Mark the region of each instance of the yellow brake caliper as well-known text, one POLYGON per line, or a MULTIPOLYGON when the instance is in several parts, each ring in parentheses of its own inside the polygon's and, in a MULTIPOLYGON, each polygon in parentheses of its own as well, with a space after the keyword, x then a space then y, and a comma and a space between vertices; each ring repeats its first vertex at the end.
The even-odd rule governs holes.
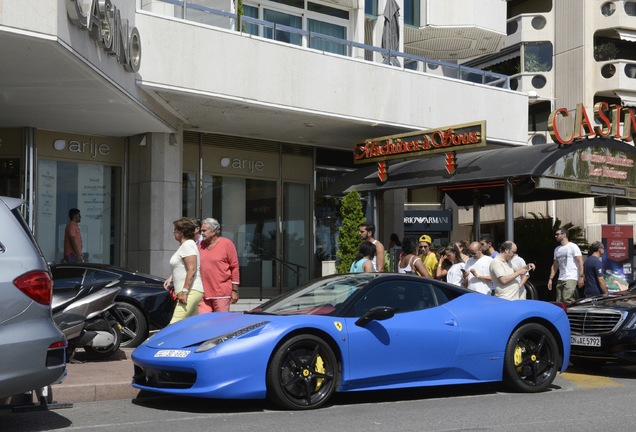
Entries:
POLYGON ((517 369, 521 366, 523 360, 522 355, 523 357, 523 351, 524 351, 518 344, 515 349, 514 356, 514 364, 517 369))
MULTIPOLYGON (((324 374, 325 372, 324 363, 321 356, 319 354, 316 360, 315 372, 317 373, 324 374)), ((324 382, 324 378, 318 378, 316 381, 315 391, 318 391, 324 382)))

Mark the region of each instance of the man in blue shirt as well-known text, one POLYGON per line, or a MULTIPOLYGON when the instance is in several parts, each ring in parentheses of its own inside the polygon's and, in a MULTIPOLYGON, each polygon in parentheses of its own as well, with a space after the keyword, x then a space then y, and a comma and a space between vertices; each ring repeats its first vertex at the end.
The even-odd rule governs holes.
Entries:
POLYGON ((584 293, 585 297, 592 297, 602 295, 607 295, 608 291, 604 278, 601 257, 604 251, 604 246, 602 242, 596 241, 590 247, 588 253, 588 258, 584 264, 584 293))

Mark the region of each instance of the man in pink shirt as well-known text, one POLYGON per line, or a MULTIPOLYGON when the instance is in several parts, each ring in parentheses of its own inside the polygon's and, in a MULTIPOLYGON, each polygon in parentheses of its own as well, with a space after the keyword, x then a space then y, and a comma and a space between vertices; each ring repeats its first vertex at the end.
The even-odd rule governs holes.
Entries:
POLYGON ((216 219, 208 218, 202 221, 201 231, 202 239, 199 245, 201 278, 203 283, 204 293, 203 299, 199 304, 198 313, 219 312, 229 312, 230 306, 238 301, 239 295, 239 270, 238 255, 234 244, 228 239, 221 236, 220 224, 216 219))
POLYGON ((79 263, 83 262, 82 249, 82 239, 80 229, 78 224, 81 220, 80 210, 76 208, 69 209, 69 221, 65 229, 64 242, 64 261, 68 263, 79 263))

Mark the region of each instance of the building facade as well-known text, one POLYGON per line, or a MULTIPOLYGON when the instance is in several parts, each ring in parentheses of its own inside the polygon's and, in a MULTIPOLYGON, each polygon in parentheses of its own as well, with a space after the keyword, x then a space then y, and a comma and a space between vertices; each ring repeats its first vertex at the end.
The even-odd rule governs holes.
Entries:
MULTIPOLYGON (((486 121, 488 146, 527 146, 528 93, 512 90, 506 76, 457 65, 457 60, 499 50, 506 32, 505 2, 488 0, 488 8, 463 0, 399 1, 399 50, 382 49, 385 2, 340 0, 244 2, 240 23, 232 1, 181 1, 5 0, 0 11, 0 52, 5 59, 0 68, 0 194, 25 198, 27 218, 49 262, 61 260, 63 231, 69 207, 82 210, 83 253, 88 261, 107 263, 162 276, 169 274, 168 260, 177 246, 172 235, 172 222, 182 216, 217 218, 239 252, 243 297, 268 298, 321 274, 321 262, 334 258, 338 224, 338 199, 323 193, 327 186, 354 169, 351 156, 352 145, 368 138, 478 121, 486 121), (399 66, 384 63, 387 56, 397 58, 399 66)), ((405 201, 438 207, 440 201, 428 191, 386 193, 380 204, 370 193, 365 199, 367 216, 379 225, 378 237, 387 243, 390 233, 401 229, 405 201)))
MULTIPOLYGON (((581 2, 574 0, 515 0, 507 2, 507 35, 499 52, 463 61, 464 65, 510 75, 512 89, 528 94, 528 144, 551 143, 548 120, 551 112, 558 108, 566 108, 571 116, 568 120, 568 127, 572 127, 577 105, 581 103, 592 119, 595 104, 602 102, 622 106, 624 111, 636 106, 636 2, 629 0, 610 1, 602 0, 581 2)), ((608 223, 607 199, 599 197, 516 204, 514 214, 518 218, 532 212, 559 219, 583 228, 588 242, 601 240, 601 226, 608 223)), ((485 206, 481 212, 482 230, 501 233, 503 206, 485 206)), ((636 223, 635 202, 618 199, 614 223, 632 225, 636 223)), ((469 226, 472 222, 472 211, 458 213, 460 225, 469 226)))

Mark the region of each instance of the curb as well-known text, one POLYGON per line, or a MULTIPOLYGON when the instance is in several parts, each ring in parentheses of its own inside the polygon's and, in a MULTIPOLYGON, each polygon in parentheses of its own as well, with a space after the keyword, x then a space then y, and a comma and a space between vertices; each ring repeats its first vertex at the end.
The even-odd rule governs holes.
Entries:
POLYGON ((110 383, 67 385, 52 385, 52 395, 54 402, 61 403, 68 403, 91 402, 111 400, 129 399, 133 399, 137 397, 139 390, 132 387, 129 381, 120 383, 110 383))
POLYGON ((67 375, 62 383, 52 385, 52 401, 59 403, 68 403, 91 402, 106 400, 135 399, 140 392, 131 385, 134 368, 131 358, 132 348, 122 348, 106 360, 90 360, 81 349, 77 351, 74 358, 78 363, 66 363, 67 375))

